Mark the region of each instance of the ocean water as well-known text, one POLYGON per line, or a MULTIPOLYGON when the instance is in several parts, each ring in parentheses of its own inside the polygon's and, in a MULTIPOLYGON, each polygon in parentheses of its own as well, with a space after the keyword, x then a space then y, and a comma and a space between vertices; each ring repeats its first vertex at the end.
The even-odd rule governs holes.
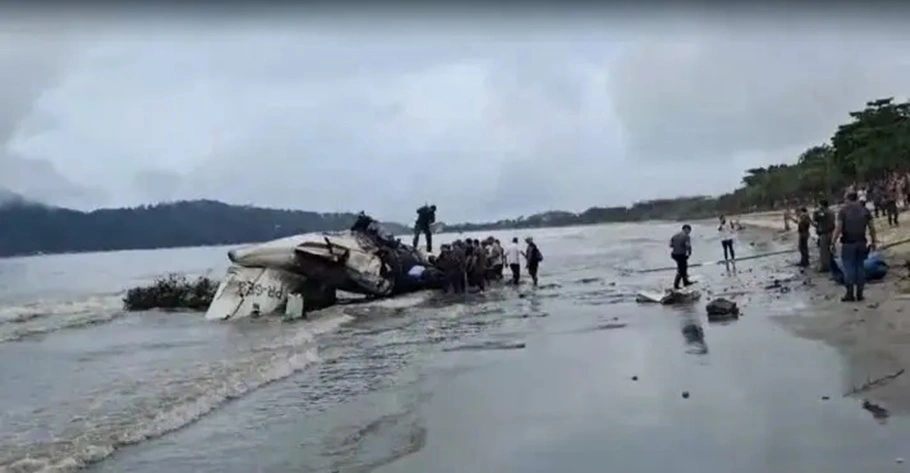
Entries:
MULTIPOLYGON (((730 324, 708 324, 703 303, 676 308, 636 304, 635 292, 666 287, 673 272, 635 273, 636 269, 668 265, 667 241, 678 225, 654 223, 535 230, 514 235, 533 234, 544 254, 540 287, 501 287, 467 298, 426 292, 378 302, 335 307, 314 314, 310 321, 288 322, 270 318, 223 323, 206 322, 197 313, 125 313, 119 308, 123 290, 170 271, 219 276, 227 266, 226 248, 199 248, 0 259, 0 472, 70 471, 81 468, 97 472, 480 472, 587 471, 810 472, 905 471, 894 458, 908 456, 910 428, 902 417, 878 422, 852 398, 843 398, 845 373, 838 353, 824 345, 796 338, 773 319, 799 316, 811 311, 805 287, 774 296, 762 289, 771 273, 786 271, 786 256, 742 262, 735 274, 716 264, 693 270, 706 292, 735 295, 745 308, 744 318, 730 324)), ((711 225, 695 226, 695 260, 717 260, 721 250, 711 225)), ((740 254, 773 250, 775 244, 740 242, 740 254)), ((505 241, 513 232, 495 234, 505 241)))

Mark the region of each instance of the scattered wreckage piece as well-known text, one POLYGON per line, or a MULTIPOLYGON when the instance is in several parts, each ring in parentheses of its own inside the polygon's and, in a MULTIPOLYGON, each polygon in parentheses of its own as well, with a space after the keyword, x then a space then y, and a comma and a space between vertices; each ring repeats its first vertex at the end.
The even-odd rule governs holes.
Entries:
POLYGON ((720 322, 724 321, 737 320, 740 315, 740 311, 736 303, 724 298, 719 298, 713 300, 706 305, 707 316, 710 322, 720 322))
POLYGON ((695 302, 700 299, 701 295, 700 291, 693 289, 668 289, 663 292, 653 291, 642 291, 636 294, 636 302, 641 303, 658 303, 664 305, 671 305, 695 302))

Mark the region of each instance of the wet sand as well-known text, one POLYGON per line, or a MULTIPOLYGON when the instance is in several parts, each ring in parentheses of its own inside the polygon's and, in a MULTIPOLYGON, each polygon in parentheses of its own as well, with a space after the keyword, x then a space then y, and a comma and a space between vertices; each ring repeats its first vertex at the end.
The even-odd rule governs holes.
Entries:
MULTIPOLYGON (((801 337, 821 341, 837 349, 843 356, 847 367, 844 392, 885 406, 893 412, 910 412, 910 374, 902 371, 910 367, 910 283, 906 264, 910 258, 910 242, 883 250, 883 255, 891 267, 885 280, 866 285, 866 301, 855 303, 843 303, 839 301, 844 289, 813 268, 806 273, 806 279, 812 281, 810 300, 813 308, 804 317, 788 319, 785 324, 801 337)), ((791 225, 791 232, 785 232, 780 211, 742 215, 741 221, 747 228, 747 233, 756 241, 770 240, 787 241, 796 246, 795 226, 791 225)), ((885 218, 879 217, 875 221, 880 246, 910 239, 910 224, 906 223, 898 227, 889 227, 885 218)), ((817 250, 813 247, 811 256, 814 264, 818 259, 817 250)), ((910 214, 904 213, 900 216, 906 220, 910 214)))

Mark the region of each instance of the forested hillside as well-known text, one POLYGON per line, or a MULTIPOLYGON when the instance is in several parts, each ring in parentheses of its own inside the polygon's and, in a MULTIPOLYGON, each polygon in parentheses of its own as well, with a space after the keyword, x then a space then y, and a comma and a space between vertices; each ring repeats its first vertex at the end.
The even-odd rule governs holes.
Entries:
MULTIPOLYGON (((271 209, 247 206, 236 206, 208 200, 187 201, 132 208, 107 209, 85 212, 47 206, 16 199, 8 199, 0 204, 0 256, 24 255, 42 253, 97 251, 247 243, 272 239, 304 232, 339 230, 349 228, 356 216, 351 213, 321 213, 305 211, 271 209)), ((402 225, 383 223, 386 229, 395 233, 408 232, 402 225)))

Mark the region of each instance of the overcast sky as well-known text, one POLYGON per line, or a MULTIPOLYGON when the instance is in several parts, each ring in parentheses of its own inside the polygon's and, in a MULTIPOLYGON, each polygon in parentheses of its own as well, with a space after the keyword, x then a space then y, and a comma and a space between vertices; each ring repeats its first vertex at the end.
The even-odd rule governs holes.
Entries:
POLYGON ((747 167, 794 160, 802 149, 827 140, 838 124, 870 98, 905 95, 910 85, 910 31, 896 22, 844 11, 822 17, 804 12, 714 12, 575 11, 571 14, 531 12, 504 22, 478 12, 391 12, 370 18, 286 11, 211 18, 198 14, 149 13, 139 22, 135 14, 87 15, 92 20, 59 22, 44 12, 3 16, 0 61, 0 186, 55 204, 81 208, 130 205, 176 199, 208 198, 237 203, 324 211, 365 210, 385 219, 411 221, 417 204, 436 202, 441 221, 490 220, 550 209, 582 210, 591 206, 623 205, 642 199, 731 190, 747 167))

